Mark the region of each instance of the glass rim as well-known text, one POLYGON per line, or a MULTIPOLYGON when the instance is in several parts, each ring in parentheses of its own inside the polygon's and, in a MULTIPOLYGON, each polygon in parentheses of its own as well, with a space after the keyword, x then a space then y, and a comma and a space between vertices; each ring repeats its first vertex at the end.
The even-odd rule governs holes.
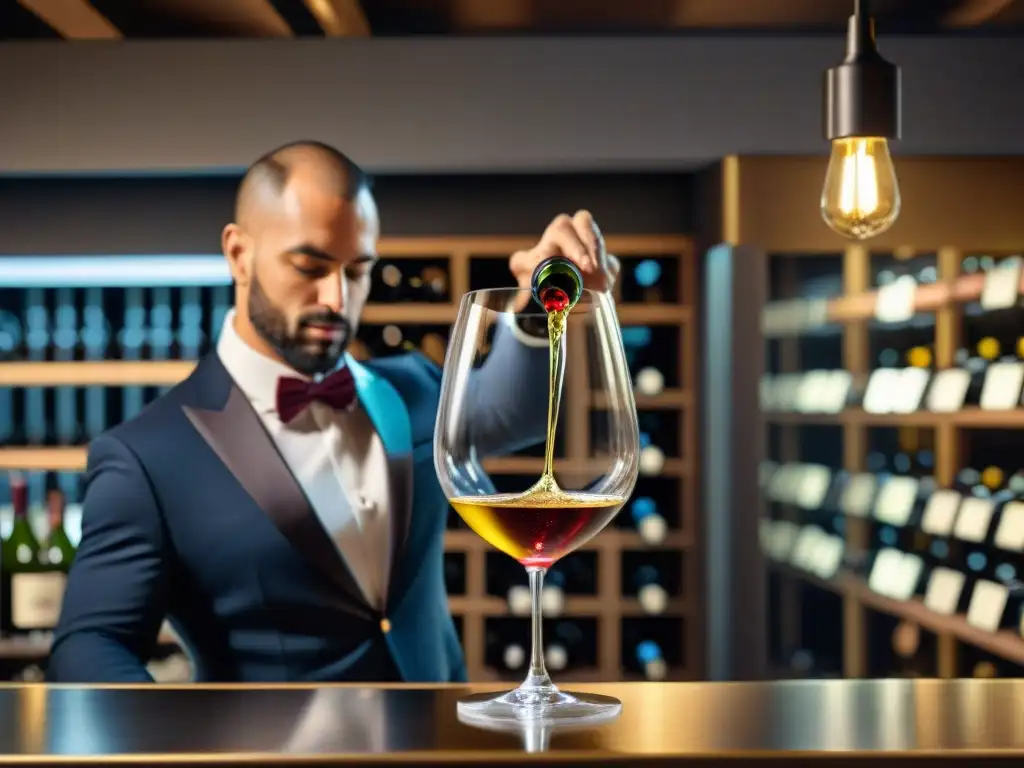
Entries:
MULTIPOLYGON (((485 312, 501 315, 510 315, 524 319, 545 318, 549 315, 533 296, 531 288, 513 287, 485 288, 471 290, 463 294, 457 305, 460 313, 479 308, 485 312), (530 298, 518 311, 514 306, 515 299, 524 295, 530 298)), ((580 298, 569 313, 569 320, 579 320, 586 316, 608 312, 614 305, 610 292, 588 288, 582 288, 580 298)))
MULTIPOLYGON (((507 287, 487 288, 475 289, 468 291, 463 294, 463 301, 471 297, 487 294, 506 294, 511 295, 524 293, 532 295, 532 289, 516 286, 507 287)), ((608 292, 590 288, 584 287, 580 289, 582 295, 588 295, 601 296, 608 292)))

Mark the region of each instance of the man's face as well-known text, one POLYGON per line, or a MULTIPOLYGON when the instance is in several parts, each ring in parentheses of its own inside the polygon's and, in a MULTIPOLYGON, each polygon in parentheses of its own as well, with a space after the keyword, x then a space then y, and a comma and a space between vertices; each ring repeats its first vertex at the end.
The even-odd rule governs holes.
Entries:
POLYGON ((303 186, 298 178, 286 188, 277 204, 250 229, 251 267, 246 284, 240 286, 237 302, 246 307, 245 318, 258 337, 289 366, 309 376, 334 370, 358 328, 359 319, 369 293, 371 269, 376 258, 379 224, 375 201, 367 189, 348 202, 340 196, 325 193, 316 185, 303 186))

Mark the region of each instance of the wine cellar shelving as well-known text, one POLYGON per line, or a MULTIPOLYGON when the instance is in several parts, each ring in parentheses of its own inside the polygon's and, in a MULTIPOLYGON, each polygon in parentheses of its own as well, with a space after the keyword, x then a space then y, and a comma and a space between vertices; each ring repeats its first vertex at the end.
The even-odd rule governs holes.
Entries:
MULTIPOLYGON (((1024 178, 1021 161, 908 160, 903 202, 915 212, 881 238, 858 245, 828 239, 808 214, 783 228, 762 218, 749 226, 747 237, 762 243, 770 277, 769 300, 760 313, 767 358, 759 393, 766 437, 759 483, 763 500, 760 540, 768 569, 770 645, 775 675, 803 677, 1020 676, 1024 671, 1024 327, 1021 258, 1024 254, 1024 224, 1003 195, 1024 178)), ((813 183, 802 158, 774 180, 787 190, 775 205, 786 208, 813 183)), ((765 179, 747 184, 750 195, 765 179)))
MULTIPOLYGON (((547 641, 564 647, 552 657, 552 673, 565 680, 684 679, 701 678, 702 593, 693 546, 700 529, 696 485, 697 433, 695 379, 696 264, 692 241, 684 236, 607 236, 606 245, 624 264, 616 295, 647 450, 658 454, 641 474, 635 493, 615 523, 553 569, 545 606, 547 641)), ((43 277, 26 284, 4 280, 4 257, 0 257, 0 421, 10 414, 11 426, 0 435, 0 471, 20 471, 31 478, 76 476, 84 469, 87 442, 190 374, 197 358, 212 349, 229 299, 226 280, 191 285, 169 280, 127 287, 48 285, 43 277), (186 304, 197 327, 187 335, 180 330, 186 304), (86 330, 102 327, 106 335, 90 349, 86 330), (66 342, 55 342, 62 329, 72 331, 66 342), (128 344, 126 328, 135 332, 136 345, 128 344), (83 399, 102 391, 96 402, 83 399), (107 415, 93 418, 93 407, 107 415)), ((426 238, 384 238, 353 354, 362 358, 416 348, 440 363, 461 296, 468 290, 511 284, 505 258, 533 241, 519 237, 434 237, 426 238)), ((450 605, 460 631, 470 680, 519 679, 524 669, 507 650, 528 635, 528 617, 515 602, 515 586, 526 581, 522 569, 463 526, 451 509, 445 547, 450 605)), ((589 411, 603 407, 599 396, 589 396, 564 414, 564 448, 555 465, 568 470, 589 460, 589 411)), ((19 635, 0 641, 0 658, 12 669, 46 657, 45 633, 37 642, 19 635)), ((540 454, 526 452, 484 462, 494 477, 535 476, 543 469, 540 454)), ((566 387, 574 387, 573 366, 585 365, 586 350, 570 344, 566 387)), ((8 503, 0 486, 0 507, 8 503)))

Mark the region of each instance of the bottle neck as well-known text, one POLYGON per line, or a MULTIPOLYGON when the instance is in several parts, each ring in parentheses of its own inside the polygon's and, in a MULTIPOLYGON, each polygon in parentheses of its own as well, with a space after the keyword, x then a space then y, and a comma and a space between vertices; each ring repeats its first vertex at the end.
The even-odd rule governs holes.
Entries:
POLYGON ((572 262, 563 257, 553 257, 540 263, 534 271, 531 282, 532 292, 535 299, 548 312, 570 310, 578 301, 582 292, 583 284, 582 274, 572 262))
POLYGON ((17 520, 27 518, 28 498, 27 485, 19 483, 11 486, 11 498, 14 517, 17 520))
POLYGON ((51 531, 59 530, 63 525, 65 502, 64 494, 58 490, 53 490, 48 493, 47 498, 47 504, 48 518, 51 531))

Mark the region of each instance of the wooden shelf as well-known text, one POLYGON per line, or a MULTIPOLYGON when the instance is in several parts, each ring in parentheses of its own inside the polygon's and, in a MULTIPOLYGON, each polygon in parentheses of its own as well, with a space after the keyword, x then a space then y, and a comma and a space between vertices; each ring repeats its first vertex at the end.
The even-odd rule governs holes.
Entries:
POLYGON ((831 580, 824 580, 787 566, 775 565, 776 570, 833 593, 851 597, 863 605, 877 611, 913 622, 932 632, 949 634, 963 641, 1016 664, 1024 665, 1024 638, 1009 630, 1002 630, 992 633, 971 626, 962 615, 944 615, 931 612, 918 597, 907 601, 894 600, 873 592, 863 580, 851 574, 844 573, 831 580))
POLYGON ((939 413, 927 411, 918 411, 907 414, 872 414, 859 409, 849 409, 837 414, 766 413, 765 418, 767 422, 782 425, 831 425, 878 427, 935 427, 951 424, 961 428, 1014 429, 1024 428, 1024 409, 1006 410, 984 410, 974 406, 950 413, 939 413))
MULTIPOLYGON (((866 677, 870 670, 867 611, 874 610, 911 621, 936 633, 936 676, 949 679, 960 674, 956 643, 966 643, 1018 664, 1024 664, 1024 640, 1009 632, 989 633, 969 626, 963 616, 944 616, 928 611, 920 600, 895 601, 872 592, 863 580, 848 574, 826 583, 800 572, 799 578, 840 595, 843 601, 843 674, 847 677, 866 677)), ((992 411, 969 407, 948 414, 921 410, 906 414, 874 414, 854 407, 835 414, 767 413, 762 416, 768 425, 835 425, 841 429, 842 469, 849 472, 864 472, 871 443, 868 430, 873 427, 934 429, 934 478, 940 487, 952 487, 957 471, 971 460, 964 452, 969 429, 1024 429, 1024 409, 992 411)), ((951 244, 930 248, 906 246, 899 256, 912 259, 914 253, 934 253, 938 282, 915 287, 914 312, 934 314, 933 337, 936 368, 954 367, 955 353, 963 344, 964 305, 980 299, 985 281, 985 274, 961 274, 963 259, 967 253, 1006 253, 1006 248, 967 248, 951 244)), ((858 381, 866 381, 873 367, 870 334, 875 332, 875 306, 880 292, 868 289, 872 281, 872 248, 880 254, 893 253, 891 248, 869 243, 851 244, 835 256, 835 276, 841 275, 846 295, 826 301, 827 322, 841 324, 841 335, 834 340, 842 349, 842 367, 858 381)), ((780 584, 780 619, 786 648, 800 641, 799 595, 792 578, 780 584)), ((815 362, 801 360, 799 329, 776 336, 780 374, 793 374, 815 366, 815 362)), ((844 534, 848 556, 872 548, 872 528, 868 520, 847 518, 844 534)), ((797 296, 798 259, 789 259, 783 252, 779 272, 779 306, 797 296)), ((787 428, 780 433, 779 454, 769 457, 780 462, 796 461, 804 449, 802 432, 787 428)), ((805 514, 793 507, 782 507, 781 516, 795 523, 805 514)), ((956 184, 948 188, 956 195, 956 184)))
MULTIPOLYGON (((986 277, 982 274, 960 275, 952 281, 919 285, 915 288, 913 305, 915 313, 933 313, 945 308, 980 300, 986 277)), ((874 290, 851 295, 832 298, 826 301, 824 323, 847 323, 870 320, 875 316, 876 305, 879 292, 874 290)), ((765 308, 764 312, 771 312, 774 303, 770 302, 765 308)), ((1024 276, 1018 289, 1024 294, 1024 276)))

